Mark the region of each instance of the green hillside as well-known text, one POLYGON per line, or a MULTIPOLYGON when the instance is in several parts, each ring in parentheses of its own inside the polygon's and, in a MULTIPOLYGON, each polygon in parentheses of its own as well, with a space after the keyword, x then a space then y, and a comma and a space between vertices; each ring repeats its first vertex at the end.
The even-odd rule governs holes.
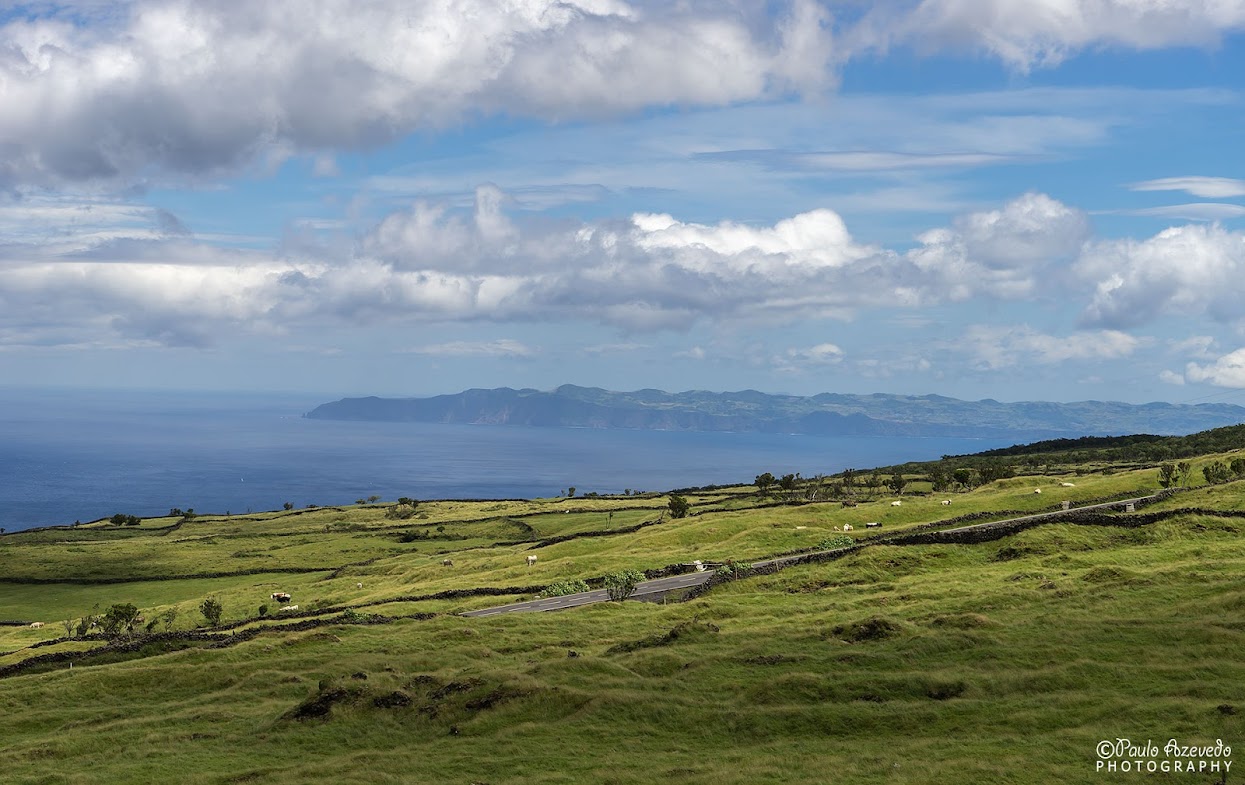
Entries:
MULTIPOLYGON (((7 783, 715 783, 1087 783, 1142 775, 1096 772, 1098 742, 1122 738, 1245 748, 1245 481, 1201 472, 1245 455, 1222 452, 1193 458, 1175 493, 1133 513, 1107 512, 1044 524, 981 543, 902 544, 902 535, 1152 494, 1160 489, 1156 466, 1016 461, 1010 477, 933 491, 928 472, 906 474, 901 493, 864 484, 835 488, 825 478, 688 493, 691 515, 672 519, 665 495, 488 502, 426 501, 142 521, 136 525, 91 524, 0 536, 0 781, 7 783), (557 580, 583 580, 596 587, 607 573, 630 568, 655 572, 694 560, 743 564, 779 554, 816 551, 826 540, 845 536, 867 546, 769 574, 725 570, 709 591, 686 601, 605 603, 554 613, 465 618, 459 612, 530 598, 557 580), (144 619, 105 636, 88 620, 130 603, 144 619), (211 597, 221 604, 220 624, 209 628, 199 608, 211 597), (298 610, 282 612, 273 592, 289 592, 298 610)), ((1146 773, 1146 782, 1219 782, 1221 773, 1146 773)))

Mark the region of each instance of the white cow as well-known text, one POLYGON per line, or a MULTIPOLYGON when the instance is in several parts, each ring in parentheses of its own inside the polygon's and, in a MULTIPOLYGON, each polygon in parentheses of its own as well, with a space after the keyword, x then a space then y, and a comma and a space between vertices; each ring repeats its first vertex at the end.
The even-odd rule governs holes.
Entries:
POLYGON ((1035 488, 1033 492, 1035 494, 1039 494, 1039 496, 1042 492, 1043 491, 1039 488, 1035 488))
POLYGON ((43 622, 36 621, 30 624, 30 629, 40 629, 45 626, 43 622))
POLYGON ((944 506, 947 506, 951 504, 951 500, 943 500, 939 503, 944 506))
POLYGON ((842 529, 844 532, 848 532, 853 531, 853 528, 851 524, 844 524, 842 529))
POLYGON ((537 561, 537 556, 533 555, 526 556, 526 563, 528 567, 533 566, 537 561))
POLYGON ((891 502, 891 506, 893 507, 897 507, 901 506, 901 501, 896 500, 891 502))

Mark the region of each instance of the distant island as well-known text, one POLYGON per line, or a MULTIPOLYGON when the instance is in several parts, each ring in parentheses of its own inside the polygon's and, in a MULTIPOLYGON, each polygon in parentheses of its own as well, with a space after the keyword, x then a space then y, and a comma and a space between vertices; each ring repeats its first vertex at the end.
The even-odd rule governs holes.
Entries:
POLYGON ((774 395, 751 390, 736 392, 691 391, 674 393, 653 389, 619 392, 566 384, 551 391, 503 388, 467 390, 461 393, 422 398, 348 398, 320 405, 303 416, 313 419, 360 421, 411 422, 718 432, 784 433, 826 436, 907 436, 1038 439, 1131 434, 1177 435, 1245 422, 1245 407, 1220 403, 1188 404, 1085 401, 1068 403, 968 401, 936 395, 912 396, 884 394, 860 395, 825 393, 812 396, 774 395))

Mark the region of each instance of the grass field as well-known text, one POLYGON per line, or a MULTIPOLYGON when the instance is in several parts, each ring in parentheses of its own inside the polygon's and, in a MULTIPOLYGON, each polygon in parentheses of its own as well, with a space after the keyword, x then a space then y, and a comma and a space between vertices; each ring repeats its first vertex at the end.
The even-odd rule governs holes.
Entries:
MULTIPOLYGON (((0 677, 0 781, 7 783, 648 783, 670 780, 692 783, 1021 783, 1133 781, 1144 775, 1096 772, 1096 747, 1104 738, 1241 747, 1245 735, 1245 518, 1183 513, 1138 527, 1051 523, 982 545, 870 546, 833 561, 730 581, 687 603, 609 603, 555 613, 463 619, 454 612, 532 597, 530 590, 565 578, 592 579, 621 568, 655 569, 687 560, 750 560, 813 547, 843 525, 881 522, 888 533, 978 513, 987 519, 1152 492, 1158 487, 1155 470, 1114 471, 1012 477, 968 492, 933 495, 915 479, 896 508, 893 494, 847 508, 836 502, 791 505, 738 488, 691 496, 693 516, 670 520, 663 497, 423 503, 409 521, 387 519, 385 504, 112 526, 99 524, 0 537, 0 619, 46 626, 0 626, 0 668, 56 652, 83 652, 72 668, 62 661, 0 677), (204 623, 197 606, 209 595, 218 598, 239 636, 214 649, 207 640, 135 639, 136 650, 88 658, 107 642, 66 638, 60 622, 128 601, 150 617, 177 608, 173 631, 189 632, 204 623), (257 614, 276 589, 293 593, 302 629, 257 614), (507 592, 498 596, 415 597, 482 587, 507 592)), ((1147 509, 1245 510, 1245 481, 1191 488, 1147 509)), ((1208 772, 1144 774, 1147 783, 1221 782, 1208 772)))

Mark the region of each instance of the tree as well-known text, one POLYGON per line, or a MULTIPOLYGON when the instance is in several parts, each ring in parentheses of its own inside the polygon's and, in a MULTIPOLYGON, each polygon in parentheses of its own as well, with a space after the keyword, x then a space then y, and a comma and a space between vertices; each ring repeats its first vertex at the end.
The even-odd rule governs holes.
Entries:
POLYGON ((162 625, 165 632, 169 632, 179 613, 178 609, 174 607, 168 609, 157 617, 162 625))
POLYGON ((633 594, 638 584, 643 581, 645 577, 643 573, 637 570, 631 569, 608 574, 604 577, 604 584, 611 601, 621 602, 633 594))
POLYGON ((779 479, 778 484, 781 490, 789 492, 795 489, 797 475, 789 473, 784 475, 779 479))
POLYGON ((1208 484, 1215 484, 1226 483, 1232 479, 1232 473, 1228 466, 1221 461, 1216 461, 1202 468, 1203 474, 1208 484))
POLYGON ((762 495, 767 494, 769 490, 777 480, 771 472, 766 472, 756 476, 754 482, 762 495))
POLYGON ((1180 479, 1181 487, 1188 487, 1189 480, 1193 467, 1189 462, 1179 462, 1176 468, 1180 479))
POLYGON ((887 480, 886 484, 892 491, 898 495, 902 495, 903 490, 907 483, 907 481, 901 472, 896 472, 887 480))
POLYGON ((956 482, 966 489, 973 487, 974 471, 969 468, 958 468, 953 471, 953 476, 956 482))
POLYGON ((132 604, 113 604, 102 616, 100 624, 105 634, 111 637, 123 632, 132 632, 138 616, 138 608, 132 604))
POLYGON ((1177 482, 1177 469, 1175 465, 1170 463, 1164 463, 1159 466, 1159 483, 1161 487, 1166 488, 1172 487, 1177 482))
MULTIPOLYGON (((1245 476, 1245 458, 1238 458, 1232 460, 1229 466, 1232 473, 1238 478, 1245 476)), ((0 530, 1 533, 4 530, 0 530)))
POLYGON ((936 492, 940 492, 948 490, 951 486, 953 479, 951 472, 944 466, 938 465, 931 468, 929 472, 929 480, 932 486, 932 490, 936 492))
POLYGON ((570 498, 574 497, 576 493, 576 487, 570 486, 567 490, 567 497, 570 498))
POLYGON ((368 502, 374 504, 382 498, 378 495, 373 494, 368 497, 368 502))
POLYGON ((294 507, 293 503, 288 501, 283 504, 283 510, 289 511, 293 509, 294 507))
POLYGON ((200 604, 199 609, 209 626, 219 626, 223 612, 223 608, 220 602, 214 597, 208 597, 200 604))
POLYGON ((690 504, 685 497, 677 494, 671 494, 668 503, 668 505, 672 518, 685 518, 688 514, 690 508, 690 504))

